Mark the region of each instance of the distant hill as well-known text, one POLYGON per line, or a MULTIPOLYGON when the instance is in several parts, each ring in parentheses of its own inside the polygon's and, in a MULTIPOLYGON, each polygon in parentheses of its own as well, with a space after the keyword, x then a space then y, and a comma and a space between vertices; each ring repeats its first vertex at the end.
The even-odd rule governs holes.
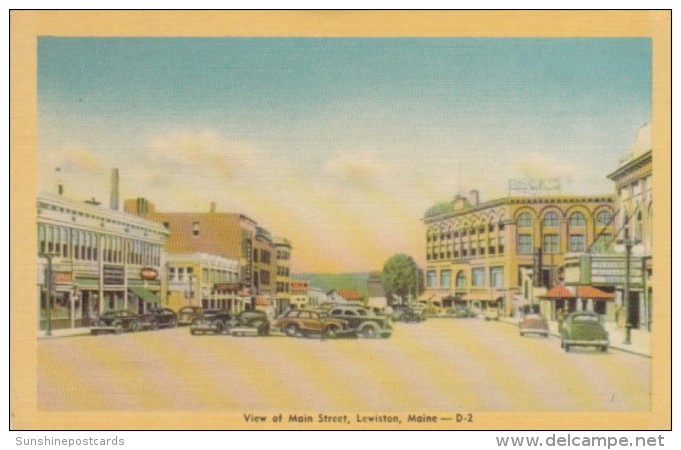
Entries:
POLYGON ((354 290, 360 293, 366 298, 368 295, 367 281, 370 273, 343 273, 337 274, 315 273, 292 274, 291 278, 298 280, 310 280, 310 286, 319 288, 327 292, 333 289, 347 289, 354 290))

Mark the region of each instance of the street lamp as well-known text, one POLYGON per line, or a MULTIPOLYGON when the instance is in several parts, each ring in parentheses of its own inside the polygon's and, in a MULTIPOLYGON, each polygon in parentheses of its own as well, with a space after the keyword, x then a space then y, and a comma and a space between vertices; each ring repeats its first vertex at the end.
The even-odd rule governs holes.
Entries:
POLYGON ((53 288, 53 281, 52 258, 60 255, 53 253, 41 253, 39 256, 47 260, 47 265, 46 270, 45 279, 47 302, 47 308, 46 314, 47 322, 45 335, 49 337, 52 336, 51 321, 52 300, 53 288))
POLYGON ((625 339, 623 344, 627 345, 631 345, 631 328, 634 326, 631 324, 629 311, 630 307, 629 291, 630 289, 630 274, 631 256, 632 248, 640 242, 630 239, 628 226, 625 226, 624 232, 625 234, 624 239, 618 241, 618 244, 623 245, 626 253, 625 262, 625 270, 623 300, 623 309, 625 316, 625 339))

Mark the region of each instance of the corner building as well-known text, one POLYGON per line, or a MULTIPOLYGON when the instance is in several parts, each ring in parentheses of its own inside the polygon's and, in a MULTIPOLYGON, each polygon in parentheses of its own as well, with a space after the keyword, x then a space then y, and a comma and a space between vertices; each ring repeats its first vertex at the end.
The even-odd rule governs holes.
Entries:
POLYGON ((611 239, 614 197, 610 195, 578 196, 561 195, 555 196, 513 196, 480 203, 478 191, 471 191, 469 198, 458 195, 450 202, 439 203, 430 208, 423 219, 426 229, 426 290, 420 299, 432 307, 449 308, 458 303, 471 305, 483 309, 497 307, 506 315, 512 315, 522 298, 527 298, 532 284, 549 288, 563 278, 565 254, 584 252, 598 241, 611 239), (529 281, 526 276, 527 272, 533 274, 529 281))

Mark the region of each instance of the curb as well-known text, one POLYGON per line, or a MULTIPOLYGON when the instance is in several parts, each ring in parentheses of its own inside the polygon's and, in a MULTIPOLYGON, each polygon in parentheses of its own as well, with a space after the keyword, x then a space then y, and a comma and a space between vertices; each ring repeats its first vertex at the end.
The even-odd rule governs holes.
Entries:
MULTIPOLYGON (((609 347, 612 350, 616 350, 625 353, 647 358, 652 360, 652 356, 650 354, 638 351, 623 347, 618 344, 613 344, 611 343, 609 347)), ((499 323, 500 322, 506 323, 510 325, 517 326, 518 322, 512 320, 504 319, 499 319, 499 323)), ((555 338, 560 338, 560 335, 558 333, 550 332, 550 336, 557 337, 555 338)))

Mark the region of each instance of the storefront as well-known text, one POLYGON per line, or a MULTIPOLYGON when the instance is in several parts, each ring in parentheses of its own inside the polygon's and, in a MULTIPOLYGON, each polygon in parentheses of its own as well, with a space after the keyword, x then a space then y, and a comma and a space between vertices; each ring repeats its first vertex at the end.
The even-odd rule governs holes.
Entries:
POLYGON ((48 329, 87 327, 103 312, 119 309, 128 309, 134 312, 143 312, 149 303, 157 303, 160 299, 161 254, 168 232, 162 225, 128 214, 70 200, 61 196, 41 195, 38 199, 37 235, 38 239, 37 287, 40 314, 37 327, 42 330, 48 329), (145 279, 142 273, 144 269, 155 272, 156 279, 145 279), (53 294, 48 303, 48 290, 53 294))

